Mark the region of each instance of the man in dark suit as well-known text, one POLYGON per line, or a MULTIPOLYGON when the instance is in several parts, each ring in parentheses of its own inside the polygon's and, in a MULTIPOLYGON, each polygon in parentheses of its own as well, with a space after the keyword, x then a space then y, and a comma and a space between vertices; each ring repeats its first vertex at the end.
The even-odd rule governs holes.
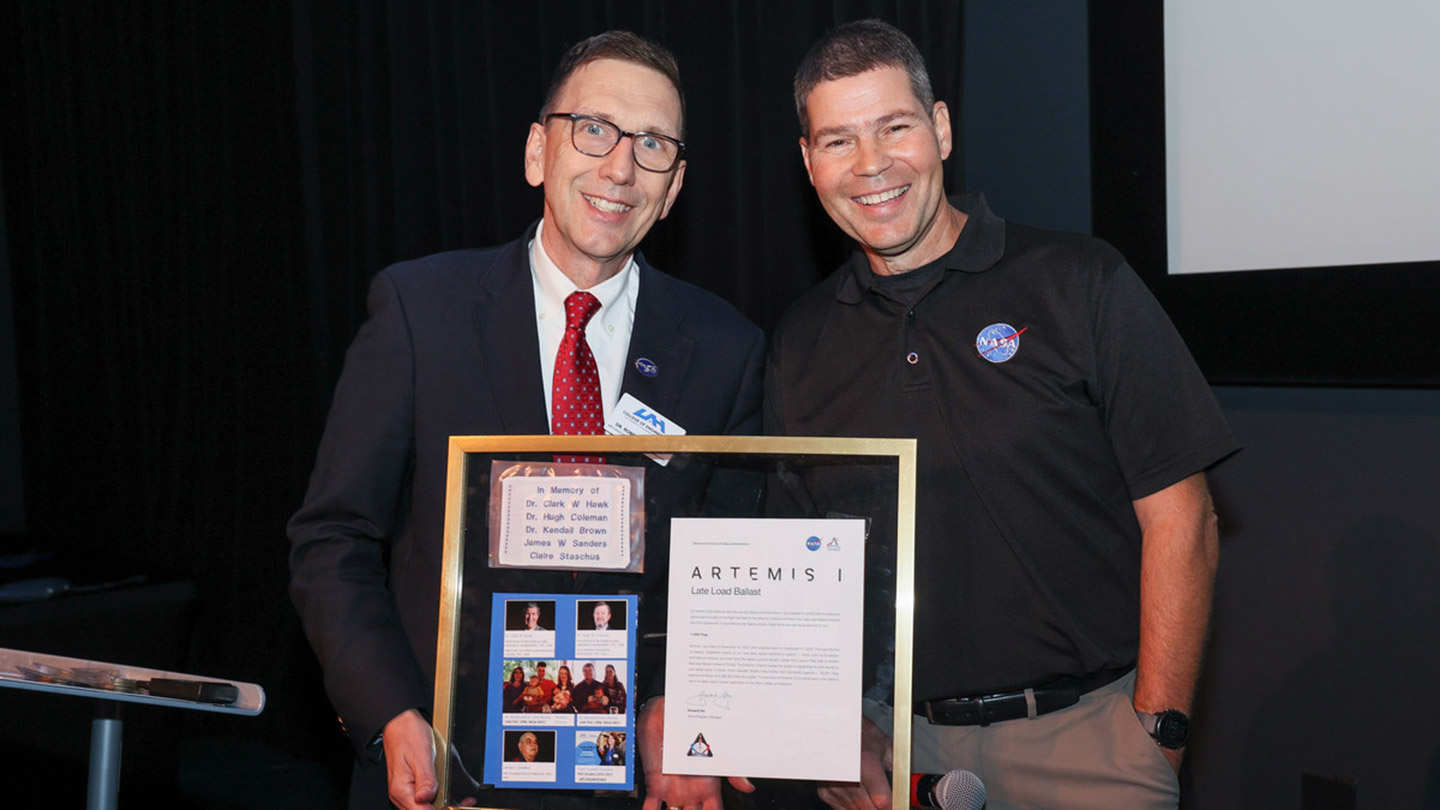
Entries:
MULTIPOLYGON (((574 433, 559 408, 567 347, 588 343, 607 421, 623 392, 692 434, 758 433, 763 342, 760 331, 717 297, 658 272, 635 249, 652 225, 668 213, 684 180, 683 104, 673 55, 633 34, 611 31, 580 43, 564 56, 524 149, 527 181, 544 189, 544 216, 517 241, 494 248, 440 254, 388 267, 371 283, 368 318, 347 354, 305 502, 290 524, 291 594, 324 671, 326 689, 361 757, 351 791, 351 807, 385 807, 384 793, 400 808, 422 808, 436 793, 429 713, 434 679, 448 438, 455 435, 574 433), (589 323, 570 322, 565 300, 585 300, 589 323)), ((663 625, 663 584, 668 560, 667 515, 695 513, 706 498, 709 471, 678 458, 668 468, 646 468, 647 544, 644 576, 478 568, 467 572, 467 589, 551 592, 637 592, 652 598, 642 609, 663 625)), ((679 808, 719 797, 716 780, 667 778, 657 770, 647 778, 648 794, 679 808)), ((480 795, 480 803, 544 807, 548 797, 525 799, 508 790, 500 797, 480 795)), ((488 627, 488 603, 479 618, 488 627)))
POLYGON ((601 601, 596 603, 592 610, 592 621, 593 629, 602 631, 612 629, 621 629, 621 622, 613 620, 611 607, 607 602, 601 601))

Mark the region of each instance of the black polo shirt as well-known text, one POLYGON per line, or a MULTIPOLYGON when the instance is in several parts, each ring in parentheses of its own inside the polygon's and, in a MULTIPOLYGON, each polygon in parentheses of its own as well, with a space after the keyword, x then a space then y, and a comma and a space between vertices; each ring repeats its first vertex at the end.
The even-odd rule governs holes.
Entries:
MULTIPOLYGON (((951 198, 970 217, 952 250, 936 263, 897 277, 876 277, 861 252, 790 308, 773 336, 766 388, 767 432, 790 435, 918 438, 914 698, 928 699, 1006 691, 1135 664, 1138 642, 1140 534, 1132 503, 1215 464, 1239 448, 1210 390, 1163 310, 1117 251, 1092 237, 1007 224, 992 214, 980 194, 951 198)), ((861 481, 814 477, 808 483, 817 511, 874 516, 873 537, 893 536, 893 500, 876 501, 885 488, 861 481)))

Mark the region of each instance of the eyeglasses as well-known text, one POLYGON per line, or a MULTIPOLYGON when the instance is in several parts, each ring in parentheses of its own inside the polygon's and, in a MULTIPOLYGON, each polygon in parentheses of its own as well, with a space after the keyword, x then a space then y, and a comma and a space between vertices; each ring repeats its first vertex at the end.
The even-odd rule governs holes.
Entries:
POLYGON ((623 138, 629 136, 632 140, 632 153, 637 166, 655 172, 667 172, 683 157, 686 144, 672 137, 652 132, 627 132, 612 122, 593 116, 571 113, 550 113, 543 118, 547 124, 553 118, 569 118, 572 123, 571 135, 574 148, 583 154, 594 157, 606 157, 623 138))

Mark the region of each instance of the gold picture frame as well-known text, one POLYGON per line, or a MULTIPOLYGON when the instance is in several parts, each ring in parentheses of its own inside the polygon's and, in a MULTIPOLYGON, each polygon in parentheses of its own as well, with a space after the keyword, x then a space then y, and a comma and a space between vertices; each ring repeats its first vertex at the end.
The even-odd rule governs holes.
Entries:
MULTIPOLYGON (((474 652, 461 636, 468 537, 470 565, 478 564, 476 545, 489 535, 473 524, 489 514, 488 504, 471 503, 478 498, 489 500, 490 487, 481 483, 492 459, 548 459, 557 454, 603 456, 661 469, 644 458, 648 455, 667 457, 683 466, 705 464, 715 468, 744 467, 752 473, 763 472, 769 490, 781 485, 778 481, 804 478, 810 469, 822 469, 832 477, 852 467, 879 482, 874 502, 886 505, 876 514, 888 522, 889 504, 893 502, 894 601, 892 706, 911 706, 913 638, 916 441, 910 439, 742 436, 452 436, 449 445, 442 576, 440 596, 433 725, 436 733, 437 807, 455 807, 462 798, 452 787, 452 771, 459 759, 450 755, 458 718, 455 706, 457 674, 463 657, 474 652)), ((911 711, 894 712, 892 802, 897 808, 909 805, 911 711)), ((469 595, 490 599, 489 590, 469 595)), ((866 632, 883 632, 866 624, 866 632)))

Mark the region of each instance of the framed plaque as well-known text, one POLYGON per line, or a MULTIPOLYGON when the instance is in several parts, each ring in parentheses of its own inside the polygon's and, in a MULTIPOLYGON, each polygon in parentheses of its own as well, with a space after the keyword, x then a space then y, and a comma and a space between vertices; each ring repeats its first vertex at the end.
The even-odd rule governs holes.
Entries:
MULTIPOLYGON (((521 791, 599 793, 623 801, 645 781, 637 720, 647 700, 662 695, 666 772, 760 777, 750 804, 764 809, 820 807, 812 779, 846 778, 830 764, 857 760, 860 708, 866 701, 904 707, 911 703, 916 442, 908 439, 616 435, 451 437, 434 707, 440 806, 522 807, 534 801, 521 791), (816 719, 820 714, 845 718, 833 730, 816 719), (805 716, 807 702, 835 708, 805 716)), ((898 808, 909 802, 911 712, 894 716, 892 798, 898 808)))

